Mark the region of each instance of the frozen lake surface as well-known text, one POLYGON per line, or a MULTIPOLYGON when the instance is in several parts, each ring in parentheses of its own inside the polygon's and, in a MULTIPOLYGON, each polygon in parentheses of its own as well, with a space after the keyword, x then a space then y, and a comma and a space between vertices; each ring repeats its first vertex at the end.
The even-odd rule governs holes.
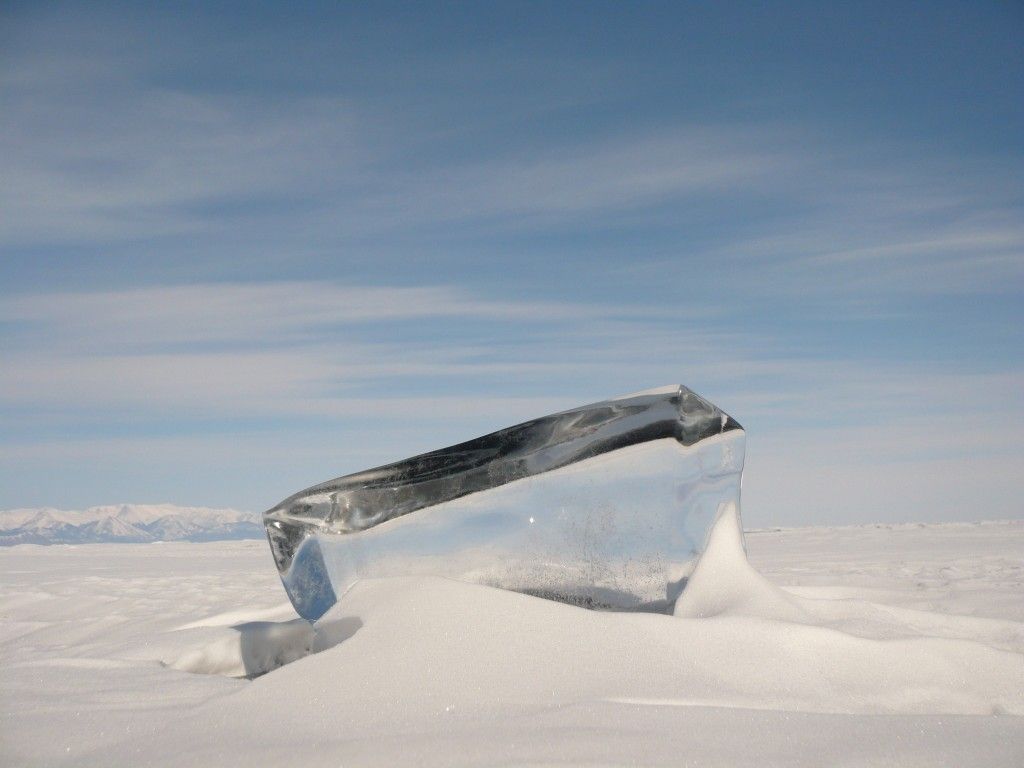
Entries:
POLYGON ((596 613, 531 597, 437 579, 383 579, 358 583, 314 630, 294 617, 264 541, 60 546, 21 545, 0 550, 0 760, 3 765, 653 765, 680 766, 961 765, 1024 765, 1024 521, 979 524, 796 529, 747 533, 750 561, 768 581, 724 556, 694 576, 690 598, 678 616, 596 613))

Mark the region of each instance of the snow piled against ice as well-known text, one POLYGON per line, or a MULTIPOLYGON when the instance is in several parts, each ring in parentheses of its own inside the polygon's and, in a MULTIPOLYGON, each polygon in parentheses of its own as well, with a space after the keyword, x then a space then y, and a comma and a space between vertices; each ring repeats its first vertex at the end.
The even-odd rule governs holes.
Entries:
POLYGON ((294 618, 263 542, 12 548, 0 552, 0 709, 0 763, 19 765, 626 765, 1024 765, 1024 523, 771 531, 747 534, 751 565, 743 558, 736 515, 725 510, 674 616, 597 613, 508 592, 438 579, 384 579, 357 583, 315 628, 294 618))

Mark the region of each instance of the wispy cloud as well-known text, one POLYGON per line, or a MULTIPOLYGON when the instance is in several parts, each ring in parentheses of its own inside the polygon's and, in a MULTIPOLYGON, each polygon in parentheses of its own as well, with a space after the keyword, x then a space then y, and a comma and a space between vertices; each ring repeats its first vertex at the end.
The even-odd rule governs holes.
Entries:
MULTIPOLYGON (((886 302, 895 294, 950 295, 1016 291, 1024 284, 1024 230, 1008 217, 987 223, 961 222, 953 215, 953 221, 942 222, 904 220, 899 226, 872 231, 851 231, 847 225, 823 227, 820 222, 796 234, 762 236, 722 248, 752 261, 751 276, 783 294, 802 294, 813 288, 817 295, 862 298, 873 295, 886 302)), ((872 222, 872 215, 864 211, 862 221, 872 222)), ((837 218, 848 220, 854 216, 840 213, 837 218)))
MULTIPOLYGON (((600 370, 621 343, 644 341, 645 332, 680 321, 680 313, 647 306, 491 300, 454 287, 347 286, 324 281, 175 286, 115 291, 18 295, 0 299, 0 322, 7 324, 7 363, 0 372, 0 402, 10 407, 79 408, 173 407, 187 412, 233 414, 314 413, 334 417, 353 412, 353 386, 402 381, 415 392, 417 379, 475 382, 581 376, 600 370), (472 335, 480 323, 491 323, 499 333, 518 339, 496 356, 492 345, 460 337, 459 328, 472 335), (572 341, 561 345, 533 343, 562 335, 572 341)), ((687 336, 676 330, 672 335, 675 346, 687 336)), ((362 400, 363 412, 375 412, 362 400)))
POLYGON ((0 320, 8 326, 6 363, 0 374, 0 405, 55 411, 87 407, 109 409, 174 409, 181 413, 262 416, 289 414, 337 418, 358 413, 406 415, 406 411, 370 402, 437 396, 435 385, 457 386, 469 398, 494 397, 496 405, 544 382, 548 397, 591 380, 594 396, 680 379, 715 390, 733 401, 733 409, 773 423, 775 431, 817 423, 878 424, 894 417, 946 413, 971 401, 971 412, 1019 416, 1024 379, 1018 369, 976 372, 866 357, 854 360, 807 354, 754 329, 737 330, 729 315, 686 315, 664 308, 627 305, 491 300, 456 287, 359 287, 328 283, 284 283, 177 286, 98 292, 21 295, 0 300, 0 320), (480 336, 480 324, 493 328, 480 336))
POLYGON ((696 126, 684 124, 655 133, 640 132, 610 139, 576 143, 553 150, 433 170, 421 170, 415 177, 399 173, 393 186, 367 202, 370 210, 383 214, 401 214, 399 221, 407 225, 415 222, 535 217, 561 219, 611 211, 620 212, 668 199, 761 187, 787 160, 776 129, 763 126, 696 126))
POLYGON ((622 319, 676 318, 700 314, 700 306, 683 311, 642 305, 495 299, 484 298, 458 286, 353 286, 335 282, 282 281, 261 283, 233 283, 160 286, 112 291, 37 293, 0 297, 0 322, 11 323, 10 338, 35 349, 41 340, 48 349, 70 348, 77 352, 131 348, 152 349, 160 345, 230 343, 267 346, 285 342, 313 342, 338 328, 374 323, 452 318, 533 324, 622 319))
POLYGON ((180 93, 147 91, 109 104, 87 102, 77 107, 82 113, 68 121, 68 103, 36 104, 36 94, 25 94, 0 122, 9 148, 0 167, 8 183, 0 201, 8 213, 0 230, 2 242, 9 244, 122 241, 127 239, 218 232, 218 219, 259 221, 268 215, 302 221, 308 237, 376 234, 450 222, 556 221, 609 212, 622 212, 673 198, 768 187, 772 173, 791 162, 764 126, 679 126, 671 130, 581 142, 551 150, 456 165, 403 167, 404 144, 381 146, 372 118, 360 114, 358 106, 327 98, 286 99, 271 105, 180 93))
POLYGON ((316 206, 308 191, 319 191, 349 173, 355 154, 351 109, 337 100, 304 99, 267 106, 239 98, 227 100, 175 92, 131 91, 117 96, 69 103, 59 96, 48 100, 32 93, 11 97, 0 121, 6 144, 1 170, 7 181, 0 192, 0 203, 7 213, 0 235, 6 243, 105 241, 207 231, 211 225, 204 208, 231 205, 242 207, 316 206))
MULTIPOLYGON (((55 471, 120 489, 134 466, 174 490, 165 465, 212 476, 225 467, 245 490, 286 468, 283 486, 425 449, 585 400, 680 380, 716 401, 751 429, 750 499, 776 497, 808 508, 835 483, 847 511, 881 497, 856 481, 871 474, 901 503, 915 504, 899 483, 903 465, 910 489, 941 473, 934 486, 958 494, 947 474, 959 459, 974 489, 992 483, 991 498, 1019 498, 1020 483, 1005 467, 1024 459, 1013 439, 1024 415, 1019 297, 1024 288, 1020 150, 990 118, 1009 109, 999 86, 975 73, 971 109, 993 107, 984 127, 943 134, 930 108, 952 92, 924 83, 894 91, 871 71, 871 121, 844 103, 864 96, 825 73, 815 87, 803 62, 784 78, 750 63, 749 38, 722 37, 714 52, 693 56, 674 34, 648 58, 631 36, 651 33, 642 23, 609 48, 522 38, 514 29, 452 49, 434 43, 451 30, 429 13, 430 36, 344 12, 325 35, 294 17, 238 19, 215 8, 198 23, 175 13, 25 8, 1 31, 0 340, 0 490, 48 488, 55 471), (917 86, 929 91, 903 113, 884 109, 882 93, 917 98, 917 86)), ((191 501, 236 504, 238 498, 201 495, 224 485, 217 475, 191 501)), ((103 496, 39 499, 72 506, 111 501, 103 496)))
POLYGON ((639 215, 658 228, 685 217, 690 207, 723 197, 773 212, 693 243, 684 230, 681 247, 657 246, 663 255, 637 254, 639 270, 684 269, 689 280, 727 265, 735 287, 798 294, 823 290, 839 299, 872 291, 947 295, 1001 290, 1024 282, 1024 234, 1019 225, 1019 194, 1013 193, 1019 162, 966 164, 956 157, 921 160, 900 144, 834 147, 820 131, 796 122, 741 120, 646 125, 547 143, 540 148, 514 145, 489 155, 439 162, 430 156, 430 139, 391 130, 394 114, 333 94, 280 94, 271 98, 152 86, 116 55, 72 48, 59 68, 21 64, 4 77, 7 108, 0 115, 6 150, 0 157, 1 246, 91 245, 199 237, 218 243, 263 235, 284 241, 276 247, 332 250, 348 238, 373 238, 375 248, 407 248, 411 233, 457 227, 462 232, 536 232, 561 227, 601 227, 639 215))

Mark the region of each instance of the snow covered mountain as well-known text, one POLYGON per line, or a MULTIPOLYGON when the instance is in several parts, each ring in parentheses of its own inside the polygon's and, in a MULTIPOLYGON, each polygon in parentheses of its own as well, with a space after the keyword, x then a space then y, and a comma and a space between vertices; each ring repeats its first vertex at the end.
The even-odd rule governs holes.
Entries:
POLYGON ((110 542, 196 541, 263 538, 264 530, 258 514, 230 509, 198 507, 184 507, 168 504, 145 505, 124 504, 91 507, 85 510, 61 510, 50 508, 0 510, 0 547, 26 543, 39 544, 68 544, 110 542))

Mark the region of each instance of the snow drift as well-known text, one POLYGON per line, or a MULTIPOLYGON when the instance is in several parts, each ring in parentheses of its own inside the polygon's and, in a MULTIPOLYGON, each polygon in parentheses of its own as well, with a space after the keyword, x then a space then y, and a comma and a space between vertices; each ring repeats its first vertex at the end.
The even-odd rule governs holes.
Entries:
POLYGON ((298 621, 286 602, 263 543, 171 544, 162 547, 10 548, 0 553, 0 648, 3 652, 1 753, 7 763, 98 765, 478 765, 539 764, 758 765, 1020 765, 1024 747, 1024 615, 1018 596, 1024 583, 1024 524, 894 529, 806 530, 747 535, 752 562, 778 582, 767 581, 744 558, 734 509, 724 508, 674 615, 595 612, 507 591, 437 578, 394 577, 359 581, 316 625, 298 621), (950 604, 971 615, 945 613, 950 604))

